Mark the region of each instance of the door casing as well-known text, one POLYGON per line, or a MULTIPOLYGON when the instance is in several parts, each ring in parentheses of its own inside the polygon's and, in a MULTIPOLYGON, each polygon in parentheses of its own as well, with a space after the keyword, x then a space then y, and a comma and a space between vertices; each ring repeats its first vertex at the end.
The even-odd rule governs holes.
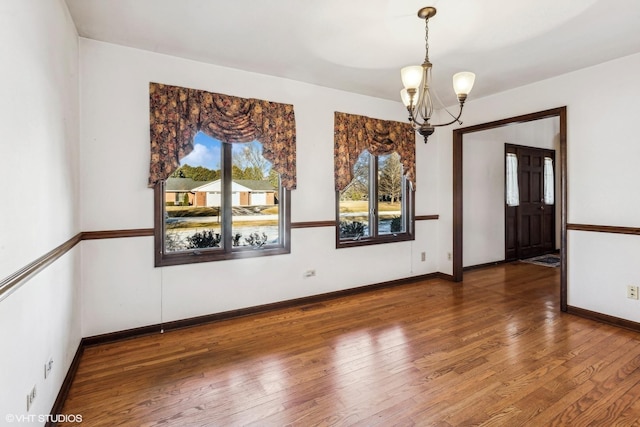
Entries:
POLYGON ((567 121, 566 106, 551 109, 481 124, 453 130, 453 219, 452 230, 453 240, 452 244, 453 262, 452 280, 456 282, 462 281, 463 275, 463 189, 462 185, 463 171, 463 158, 462 154, 463 138, 465 134, 491 129, 518 123, 523 123, 546 118, 559 117, 559 123, 560 191, 560 197, 556 197, 560 202, 560 218, 561 222, 560 229, 560 252, 561 264, 560 305, 561 311, 567 312, 567 198, 567 121))

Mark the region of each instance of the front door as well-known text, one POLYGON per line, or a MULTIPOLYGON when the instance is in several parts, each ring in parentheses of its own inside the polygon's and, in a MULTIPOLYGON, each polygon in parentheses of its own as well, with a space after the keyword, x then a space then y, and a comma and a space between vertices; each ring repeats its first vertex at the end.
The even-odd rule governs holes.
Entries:
POLYGON ((552 165, 555 164, 555 150, 518 146, 506 144, 505 151, 516 155, 517 160, 519 203, 515 206, 506 205, 505 216, 505 256, 506 260, 528 258, 549 253, 555 251, 555 198, 551 189, 551 195, 548 188, 545 198, 545 179, 548 180, 552 190, 554 181, 548 170, 545 178, 545 160, 552 165))

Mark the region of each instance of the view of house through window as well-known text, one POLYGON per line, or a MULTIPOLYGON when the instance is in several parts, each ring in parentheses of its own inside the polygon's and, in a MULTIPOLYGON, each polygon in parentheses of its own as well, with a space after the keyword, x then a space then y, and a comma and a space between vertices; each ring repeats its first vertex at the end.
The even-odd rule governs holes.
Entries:
POLYGON ((388 241, 411 237, 408 232, 412 218, 411 206, 409 199, 408 185, 404 177, 399 155, 394 152, 389 154, 377 156, 371 154, 366 149, 360 155, 353 169, 353 180, 338 194, 339 236, 340 242, 366 241, 373 242, 377 240, 388 241))
POLYGON ((181 166, 166 181, 164 187, 164 250, 166 254, 193 252, 199 254, 207 252, 211 254, 282 247, 283 239, 282 233, 284 220, 281 203, 284 191, 280 188, 279 175, 262 155, 262 144, 257 141, 245 143, 223 143, 200 132, 194 137, 194 150, 181 160, 181 166))

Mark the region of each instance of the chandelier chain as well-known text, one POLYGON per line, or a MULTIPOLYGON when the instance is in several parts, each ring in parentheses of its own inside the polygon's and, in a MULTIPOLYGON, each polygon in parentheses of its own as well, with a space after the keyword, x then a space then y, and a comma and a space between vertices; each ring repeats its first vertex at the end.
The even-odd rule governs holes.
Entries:
POLYGON ((428 38, 429 28, 428 26, 429 18, 425 18, 425 53, 426 51, 425 57, 425 61, 426 63, 430 62, 429 59, 429 45, 428 38))

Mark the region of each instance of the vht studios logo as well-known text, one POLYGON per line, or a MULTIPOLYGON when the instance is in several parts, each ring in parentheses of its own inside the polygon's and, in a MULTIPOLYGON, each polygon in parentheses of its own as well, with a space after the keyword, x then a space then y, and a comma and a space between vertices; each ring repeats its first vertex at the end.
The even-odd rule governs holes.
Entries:
POLYGON ((34 422, 38 422, 43 423, 47 422, 56 423, 82 423, 82 414, 36 414, 26 415, 22 414, 18 415, 14 414, 9 414, 5 416, 5 421, 9 423, 34 422))

